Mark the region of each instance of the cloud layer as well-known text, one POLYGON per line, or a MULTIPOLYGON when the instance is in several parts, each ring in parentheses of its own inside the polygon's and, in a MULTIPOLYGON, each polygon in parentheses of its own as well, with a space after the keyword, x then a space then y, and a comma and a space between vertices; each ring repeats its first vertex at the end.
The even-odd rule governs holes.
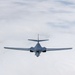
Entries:
POLYGON ((42 43, 41 42, 42 46, 51 47, 74 47, 75 45, 75 1, 73 0, 0 0, 0 72, 1 70, 0 75, 32 75, 41 75, 39 74, 46 75, 75 75, 75 53, 74 48, 70 51, 59 51, 53 52, 41 53, 41 56, 38 58, 37 59, 34 55, 34 53, 25 52, 8 50, 3 49, 4 46, 8 46, 23 47, 28 47, 35 46, 36 43, 32 42, 28 42, 27 39, 32 38, 38 39, 37 38, 37 34, 40 34, 40 39, 49 38, 50 40, 51 41, 42 43))

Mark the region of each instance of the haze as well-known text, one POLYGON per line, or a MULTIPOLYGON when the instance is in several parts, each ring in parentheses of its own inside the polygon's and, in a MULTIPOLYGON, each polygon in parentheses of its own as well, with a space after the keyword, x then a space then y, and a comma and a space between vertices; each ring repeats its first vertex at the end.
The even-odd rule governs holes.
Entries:
POLYGON ((75 75, 75 1, 73 0, 0 0, 0 75, 75 75), (34 54, 29 52, 23 51, 6 50, 2 47, 6 46, 19 47, 28 47, 35 46, 36 43, 34 42, 30 42, 26 39, 32 38, 33 39, 37 39, 37 35, 39 34, 40 35, 40 39, 50 39, 48 40, 50 41, 41 43, 41 45, 49 48, 64 47, 73 47, 73 49, 72 50, 64 51, 55 51, 51 52, 41 53, 40 57, 37 58, 34 54))

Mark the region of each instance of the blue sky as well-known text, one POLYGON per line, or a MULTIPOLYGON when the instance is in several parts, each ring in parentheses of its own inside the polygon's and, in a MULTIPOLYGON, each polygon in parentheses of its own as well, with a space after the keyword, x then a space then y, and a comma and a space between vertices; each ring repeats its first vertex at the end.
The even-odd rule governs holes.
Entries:
POLYGON ((0 75, 32 75, 41 75, 39 74, 46 75, 75 75, 75 53, 74 49, 75 43, 75 1, 73 0, 20 0, 0 0, 0 72, 1 70, 0 75), (38 39, 37 38, 37 34, 40 34, 40 39, 48 38, 51 41, 41 43, 43 47, 44 46, 53 48, 56 47, 73 47, 73 50, 69 51, 57 51, 53 52, 41 53, 41 56, 38 58, 35 57, 34 53, 17 51, 7 50, 3 49, 4 46, 21 47, 28 47, 35 46, 36 43, 27 41, 27 39, 32 38, 38 39))

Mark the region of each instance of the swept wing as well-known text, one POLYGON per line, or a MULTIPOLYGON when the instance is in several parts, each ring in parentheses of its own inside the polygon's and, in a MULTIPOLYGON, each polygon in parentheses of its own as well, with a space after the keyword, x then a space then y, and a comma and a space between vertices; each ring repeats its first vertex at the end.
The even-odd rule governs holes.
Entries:
POLYGON ((29 51, 31 49, 29 48, 21 48, 9 47, 5 47, 3 48, 8 49, 19 50, 29 51))
POLYGON ((63 50, 68 50, 73 48, 46 48, 46 51, 52 51, 63 50))

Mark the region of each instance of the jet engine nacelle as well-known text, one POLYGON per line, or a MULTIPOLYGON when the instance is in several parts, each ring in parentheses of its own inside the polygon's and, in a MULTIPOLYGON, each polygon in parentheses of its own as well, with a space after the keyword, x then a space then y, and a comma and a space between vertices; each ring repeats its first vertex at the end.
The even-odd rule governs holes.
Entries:
POLYGON ((33 51, 34 49, 32 46, 30 49, 30 52, 35 52, 33 51))
POLYGON ((41 52, 46 52, 46 48, 44 47, 43 46, 43 51, 41 52))
POLYGON ((31 49, 30 52, 33 52, 31 49))

